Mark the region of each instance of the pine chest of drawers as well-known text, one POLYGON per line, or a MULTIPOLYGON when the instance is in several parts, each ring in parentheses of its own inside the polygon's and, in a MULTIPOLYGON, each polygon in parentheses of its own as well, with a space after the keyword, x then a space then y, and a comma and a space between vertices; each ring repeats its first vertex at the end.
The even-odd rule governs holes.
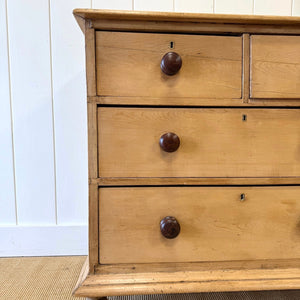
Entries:
POLYGON ((117 295, 219 291, 284 289, 300 289, 300 18, 214 15, 171 13, 143 13, 77 9, 74 14, 85 35, 86 53, 89 154, 89 256, 74 292, 76 296, 100 297, 117 295))

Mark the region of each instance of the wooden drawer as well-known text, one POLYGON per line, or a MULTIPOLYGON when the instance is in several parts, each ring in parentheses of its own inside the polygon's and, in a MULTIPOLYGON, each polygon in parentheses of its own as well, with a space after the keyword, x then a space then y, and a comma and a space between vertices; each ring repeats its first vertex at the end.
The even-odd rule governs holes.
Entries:
POLYGON ((300 98, 300 36, 279 36, 253 35, 251 38, 251 98, 281 98, 283 99, 300 98))
MULTIPOLYGON (((180 34, 163 34, 97 31, 96 36, 96 59, 97 81, 97 94, 104 96, 155 97, 193 97, 214 99, 215 98, 241 98, 242 68, 242 38, 235 36, 184 35, 180 34), (176 52, 182 58, 182 66, 177 74, 170 76, 163 73, 160 66, 162 58, 167 52, 176 52), (171 48, 171 41, 174 48, 171 48)), ((139 103, 143 104, 143 98, 139 103)))
POLYGON ((185 108, 135 108, 113 107, 98 107, 98 138, 100 142, 98 146, 99 177, 296 177, 300 176, 300 109, 234 109, 218 108, 214 109, 204 108, 193 109, 185 108), (169 132, 174 133, 180 138, 180 145, 176 152, 171 153, 163 151, 159 144, 161 136, 169 132))
POLYGON ((100 188, 99 198, 100 230, 100 263, 106 264, 123 263, 178 262, 243 260, 300 258, 300 186, 291 187, 138 187, 116 188, 100 188), (180 225, 180 233, 175 239, 168 239, 163 236, 160 229, 160 222, 167 216, 174 216, 180 225), (241 201, 241 194, 245 195, 244 201, 241 201))

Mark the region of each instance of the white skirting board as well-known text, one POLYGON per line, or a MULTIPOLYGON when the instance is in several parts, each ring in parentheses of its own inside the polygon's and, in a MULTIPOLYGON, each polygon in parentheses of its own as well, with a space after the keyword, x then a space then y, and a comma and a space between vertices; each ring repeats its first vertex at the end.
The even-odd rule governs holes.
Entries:
POLYGON ((0 257, 25 256, 53 256, 76 255, 87 255, 88 251, 88 229, 87 225, 50 225, 48 226, 0 226, 0 237, 1 241, 0 246, 0 257))

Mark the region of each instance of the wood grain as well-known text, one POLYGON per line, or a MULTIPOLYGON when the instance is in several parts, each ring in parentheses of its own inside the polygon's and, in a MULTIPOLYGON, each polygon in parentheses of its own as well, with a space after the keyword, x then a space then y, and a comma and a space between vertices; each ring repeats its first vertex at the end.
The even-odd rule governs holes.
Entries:
POLYGON ((160 108, 143 108, 99 107, 98 122, 98 138, 102 142, 98 144, 99 170, 99 177, 242 177, 291 177, 300 176, 299 137, 300 111, 296 109, 214 109, 160 108), (180 139, 180 147, 175 153, 166 153, 160 149, 159 142, 161 135, 167 132, 175 132, 180 139), (247 120, 243 122, 243 115, 247 116, 247 120))
POLYGON ((93 279, 86 282, 88 283, 107 284, 113 275, 114 276, 124 283, 133 283, 133 280, 137 280, 142 283, 144 279, 138 280, 139 274, 144 273, 145 278, 155 273, 162 275, 166 273, 166 277, 152 277, 152 281, 161 282, 170 281, 166 279, 173 273, 177 274, 176 280, 182 281, 181 275, 184 276, 184 273, 191 278, 195 272, 203 272, 207 271, 211 273, 207 279, 211 280, 214 275, 212 273, 226 275, 231 277, 235 271, 240 272, 240 276, 238 278, 242 280, 245 279, 246 273, 250 274, 256 272, 260 279, 265 279, 273 272, 274 277, 278 277, 279 273, 284 274, 288 268, 292 274, 297 275, 296 270, 300 268, 300 259, 279 259, 271 260, 255 260, 233 261, 196 262, 190 263, 179 262, 165 263, 131 264, 122 264, 98 265, 95 269, 95 275, 101 275, 101 277, 93 277, 93 279))
POLYGON ((243 76, 242 74, 243 82, 243 102, 246 103, 249 101, 250 91, 250 35, 246 33, 244 34, 243 35, 243 76))
POLYGON ((95 103, 88 103, 87 105, 88 121, 88 166, 89 178, 97 178, 98 176, 98 147, 97 126, 97 104, 95 103))
POLYGON ((228 107, 232 106, 237 107, 294 107, 300 107, 300 99, 289 99, 288 102, 286 98, 271 99, 273 98, 258 99, 248 98, 248 102, 242 102, 247 100, 243 97, 243 101, 238 101, 235 99, 219 98, 221 99, 214 98, 213 100, 204 98, 202 99, 198 98, 174 97, 170 98, 166 97, 144 97, 141 101, 141 97, 124 97, 102 96, 94 96, 92 97, 88 97, 87 101, 90 103, 94 103, 108 105, 138 105, 142 102, 143 105, 156 106, 184 106, 188 107, 193 106, 207 106, 211 107, 213 102, 214 106, 223 107, 228 107))
POLYGON ((97 94, 109 96, 134 96, 173 97, 224 98, 222 97, 241 99, 242 45, 241 37, 225 36, 205 36, 158 34, 127 33, 96 31, 96 61, 97 75, 97 94), (170 44, 172 40, 175 46, 171 51, 175 51, 182 57, 182 66, 178 74, 171 76, 164 74, 160 68, 160 63, 163 56, 170 51, 170 44))
POLYGON ((84 284, 77 290, 75 295, 79 297, 87 295, 91 297, 103 296, 108 294, 114 296, 134 295, 145 294, 172 294, 189 293, 210 292, 233 291, 239 291, 248 290, 246 291, 265 290, 298 289, 300 282, 300 278, 270 278, 261 280, 254 277, 242 281, 237 279, 235 280, 212 280, 208 281, 199 279, 199 281, 193 282, 158 283, 131 284, 125 285, 120 284, 98 285, 88 285, 84 284))
MULTIPOLYGON (((89 208, 89 216, 88 220, 89 224, 89 264, 89 273, 94 273, 94 269, 98 262, 98 253, 99 249, 98 238, 98 212, 97 214, 98 207, 98 203, 96 200, 98 196, 98 185, 89 181, 89 208)), ((88 175, 89 179, 97 177, 98 171, 97 144, 98 146, 97 131, 97 105, 94 103, 87 103, 88 125, 88 175)), ((87 78, 87 83, 89 86, 89 81, 87 78)))
POLYGON ((299 83, 300 79, 300 59, 299 55, 300 49, 300 36, 271 36, 253 35, 251 38, 251 98, 295 98, 300 98, 300 87, 299 83))
POLYGON ((300 215, 300 187, 163 187, 130 187, 126 188, 101 188, 99 193, 100 263, 104 264, 127 263, 178 262, 239 260, 274 259, 284 259, 299 258, 300 229, 299 225, 300 215), (180 224, 181 231, 178 237, 173 240, 164 239, 160 231, 160 220, 166 216, 175 216, 180 224), (243 192, 247 196, 242 202, 240 196, 243 192))
POLYGON ((87 96, 95 96, 96 94, 96 78, 95 57, 95 29, 90 27, 90 22, 86 20, 85 25, 85 40, 86 62, 86 70, 87 92, 87 96))
POLYGON ((237 34, 242 34, 246 32, 250 34, 252 33, 269 34, 293 34, 295 35, 300 33, 300 27, 293 25, 280 25, 276 24, 272 25, 258 25, 234 24, 230 23, 226 24, 210 23, 200 23, 190 22, 184 23, 179 21, 175 22, 166 21, 161 23, 149 20, 145 21, 131 20, 117 20, 97 19, 93 19, 91 22, 91 26, 96 30, 110 30, 119 31, 142 32, 152 32, 175 33, 187 33, 222 34, 226 33, 237 34))
POLYGON ((74 9, 72 14, 88 19, 96 19, 94 20, 103 19, 108 21, 117 20, 126 20, 159 21, 169 21, 185 23, 190 22, 198 23, 241 24, 250 24, 263 25, 267 24, 276 25, 300 25, 300 17, 280 16, 266 16, 222 14, 210 14, 167 12, 148 12, 108 10, 74 9))
POLYGON ((190 292, 217 291, 259 290, 263 289, 270 290, 282 289, 287 282, 290 289, 296 289, 299 282, 299 273, 300 261, 295 259, 291 260, 267 260, 245 261, 212 262, 190 263, 168 263, 158 264, 159 263, 140 264, 99 265, 96 269, 96 273, 92 275, 88 275, 76 291, 75 295, 99 295, 112 294, 117 295, 132 294, 145 294, 166 293, 171 292, 171 285, 174 290, 172 293, 181 293, 185 291, 183 283, 187 283, 190 292), (195 285, 188 285, 191 281, 195 285))
POLYGON ((241 178, 233 177, 201 177, 203 178, 195 177, 178 177, 174 178, 166 177, 121 177, 104 177, 90 180, 91 183, 99 184, 97 185, 102 186, 122 186, 159 185, 224 185, 291 185, 300 184, 300 177, 251 177, 253 178, 245 177, 239 177, 241 178))
MULTIPOLYGON (((91 26, 96 30, 109 30, 120 31, 143 32, 151 32, 174 33, 183 33, 222 34, 226 33, 235 34, 242 34, 246 32, 250 34, 252 33, 269 34, 299 34, 300 30, 299 26, 291 25, 256 25, 234 24, 230 23, 226 24, 210 23, 195 23, 197 22, 184 23, 179 21, 175 22, 166 21, 161 23, 149 20, 145 21, 129 20, 117 20, 95 19, 91 21, 91 26)), ((241 20, 242 16, 240 16, 241 20)))
POLYGON ((89 273, 94 273, 95 266, 98 264, 99 260, 98 254, 99 252, 99 239, 98 241, 99 233, 99 226, 98 203, 97 198, 98 200, 98 185, 93 184, 89 184, 89 239, 89 273))

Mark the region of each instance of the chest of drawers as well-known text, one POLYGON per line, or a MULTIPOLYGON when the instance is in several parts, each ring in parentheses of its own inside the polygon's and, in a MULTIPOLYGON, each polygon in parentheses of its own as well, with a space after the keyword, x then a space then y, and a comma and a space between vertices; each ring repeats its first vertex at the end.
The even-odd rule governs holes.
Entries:
POLYGON ((89 156, 89 256, 74 291, 75 296, 100 297, 120 295, 278 289, 300 289, 300 18, 240 16, 170 13, 126 12, 76 9, 74 14, 85 35, 86 52, 89 156))

